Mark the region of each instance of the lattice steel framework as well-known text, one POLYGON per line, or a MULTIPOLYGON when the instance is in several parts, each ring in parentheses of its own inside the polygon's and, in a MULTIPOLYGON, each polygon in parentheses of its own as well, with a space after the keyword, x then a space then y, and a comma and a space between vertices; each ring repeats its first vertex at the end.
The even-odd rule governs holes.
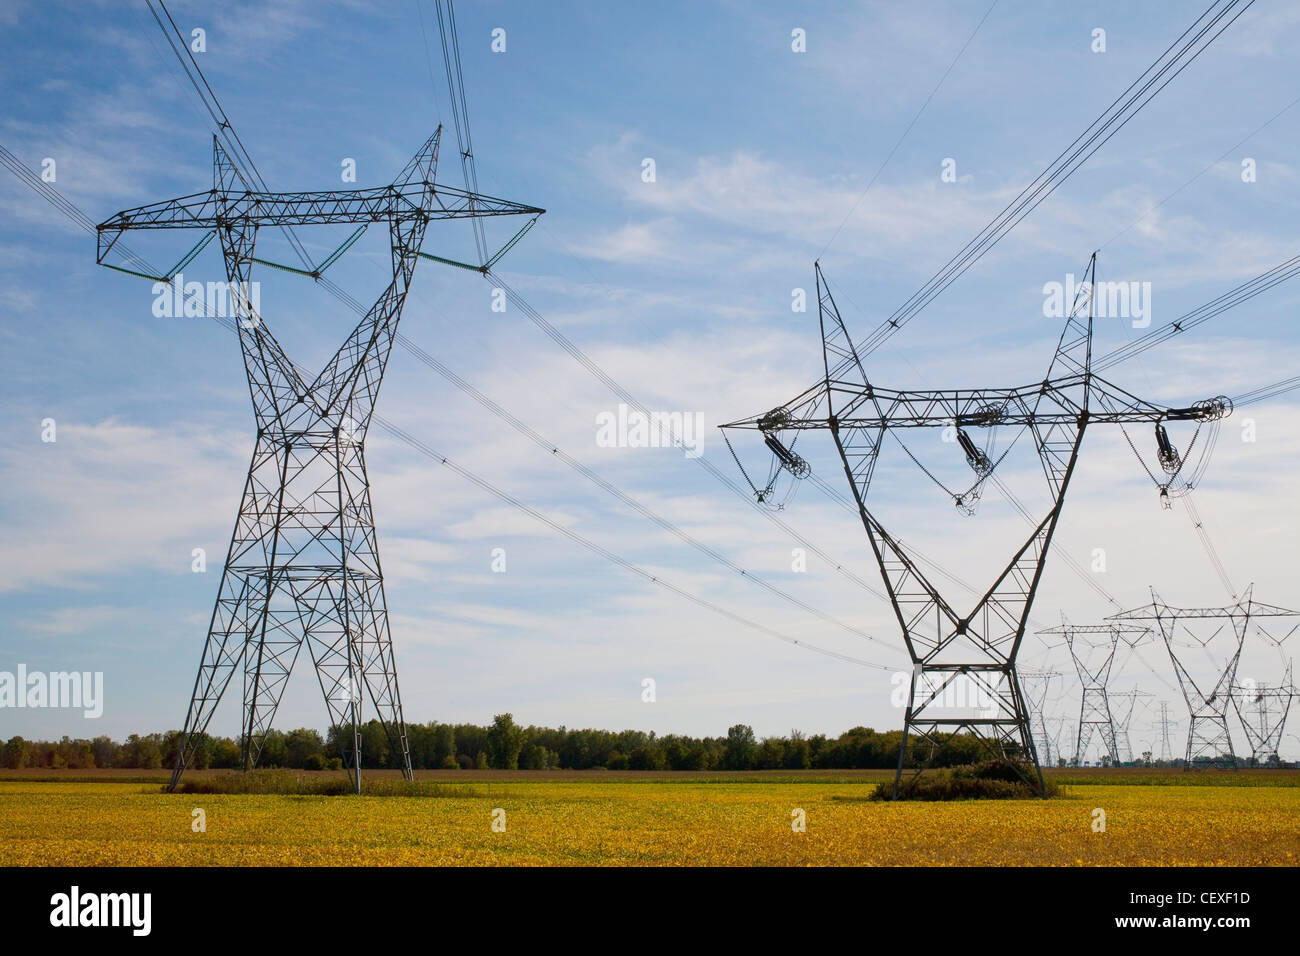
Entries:
POLYGON ((815 270, 825 378, 781 407, 721 427, 759 431, 781 467, 800 478, 810 467, 781 436, 813 429, 831 432, 914 668, 893 796, 902 797, 918 775, 937 761, 950 735, 965 732, 980 738, 990 750, 1005 756, 1027 756, 1035 768, 1026 781, 1040 794, 1044 792, 1026 704, 1016 673, 1016 658, 1087 425, 1217 420, 1232 410, 1227 399, 1211 399, 1186 408, 1162 408, 1137 398, 1100 378, 1091 369, 1095 256, 1089 262, 1086 301, 1070 309, 1047 375, 1040 381, 1014 388, 899 390, 876 387, 869 379, 818 265, 815 270), (1002 426, 1025 428, 1031 433, 1053 503, 974 607, 962 611, 946 600, 918 563, 883 526, 868 505, 868 490, 886 431, 903 428, 956 428, 959 447, 981 481, 997 466, 969 439, 969 431, 1002 426), (944 713, 943 697, 951 684, 965 676, 993 700, 992 706, 974 714, 944 713))
POLYGON ((1021 670, 1019 675, 1024 691, 1030 715, 1031 733, 1037 751, 1048 766, 1053 766, 1055 762, 1051 737, 1047 730, 1045 712, 1052 680, 1063 675, 1055 671, 1027 671, 1021 670))
POLYGON ((1172 723, 1168 715, 1168 701, 1161 700, 1160 705, 1161 715, 1160 720, 1161 736, 1159 760, 1172 762, 1173 758, 1170 736, 1170 730, 1172 723))
POLYGON ((1241 722, 1251 748, 1251 765, 1256 766, 1277 760, 1290 705, 1298 693, 1292 682, 1292 664, 1288 662, 1282 684, 1274 686, 1242 681, 1233 684, 1231 694, 1234 707, 1241 722))
POLYGON ((1136 757, 1131 742, 1130 733, 1133 719, 1138 710, 1138 704, 1142 701, 1144 711, 1153 694, 1136 688, 1128 691, 1117 692, 1108 696, 1119 701, 1114 712, 1122 714, 1115 722, 1116 741, 1119 748, 1119 758, 1121 763, 1136 763, 1136 757))
POLYGON ((1115 723, 1108 696, 1108 685, 1120 639, 1133 646, 1150 632, 1149 628, 1125 627, 1117 624, 1083 625, 1064 623, 1058 627, 1042 630, 1037 633, 1062 636, 1070 652, 1082 689, 1076 744, 1072 764, 1077 767, 1083 762, 1095 737, 1100 739, 1106 756, 1112 762, 1121 762, 1115 723))
MULTIPOLYGON (((360 792, 362 702, 368 696, 408 777, 411 768, 364 456, 366 435, 418 257, 427 225, 434 220, 541 214, 543 210, 435 183, 440 126, 390 186, 357 190, 285 193, 254 192, 214 136, 214 181, 212 190, 120 212, 98 227, 100 263, 126 231, 140 229, 202 229, 220 239, 257 429, 256 443, 171 778, 173 789, 186 770, 233 675, 243 669, 243 767, 255 767, 291 671, 305 642, 312 659, 332 725, 351 728, 348 774, 360 792), (319 374, 310 379, 287 357, 249 296, 258 229, 337 223, 388 226, 393 279, 319 374)), ((321 266, 307 274, 320 278, 321 266)))
POLYGON ((1044 721, 1050 732, 1052 743, 1052 750, 1057 756, 1058 766, 1061 761, 1061 739, 1068 740, 1074 736, 1073 728, 1070 726, 1071 722, 1066 717, 1051 717, 1044 721))
POLYGON ((1191 770, 1199 763, 1237 768, 1226 715, 1232 699, 1232 689, 1250 621, 1263 617, 1298 616, 1300 612, 1252 601, 1253 584, 1234 605, 1215 608, 1176 608, 1163 603, 1153 588, 1151 604, 1110 616, 1107 621, 1154 621, 1161 634, 1189 709, 1190 723, 1185 759, 1184 770, 1191 770), (1226 625, 1229 629, 1229 652, 1224 663, 1215 670, 1219 677, 1207 691, 1192 677, 1185 660, 1174 650, 1179 633, 1203 649, 1214 643, 1228 643, 1221 635, 1226 625), (1205 634, 1188 626, 1190 622, 1220 622, 1212 632, 1205 634))

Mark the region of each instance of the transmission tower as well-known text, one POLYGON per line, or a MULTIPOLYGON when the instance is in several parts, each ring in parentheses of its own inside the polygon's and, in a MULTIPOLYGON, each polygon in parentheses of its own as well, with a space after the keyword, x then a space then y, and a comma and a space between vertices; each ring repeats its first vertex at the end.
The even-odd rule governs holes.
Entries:
POLYGON ((1058 627, 1042 630, 1039 634, 1062 635, 1069 650, 1082 687, 1080 712, 1073 765, 1078 766, 1084 761, 1094 737, 1099 737, 1103 748, 1103 762, 1119 763, 1121 759, 1112 711, 1110 706, 1107 689, 1118 645, 1121 639, 1132 646, 1150 633, 1148 628, 1130 628, 1119 625, 1079 625, 1064 623, 1058 627))
POLYGON ((1169 762, 1173 761, 1170 733, 1171 722, 1168 715, 1168 702, 1163 700, 1160 702, 1161 716, 1161 723, 1160 760, 1169 762))
POLYGON ((349 775, 360 793, 362 701, 368 696, 409 779, 411 769, 364 457, 365 439, 413 273, 420 252, 427 225, 435 220, 542 214, 543 210, 436 183, 440 126, 391 185, 368 189, 283 193, 254 190, 214 136, 213 189, 121 212, 98 226, 98 261, 102 264, 126 231, 149 229, 197 229, 220 240, 257 428, 256 443, 171 778, 173 789, 187 768, 234 673, 243 669, 243 768, 253 768, 304 641, 314 664, 332 725, 350 728, 349 775), (388 227, 393 279, 319 374, 309 380, 289 359, 252 303, 251 276, 253 257, 259 228, 354 223, 359 227, 331 258, 303 273, 315 279, 372 224, 388 227))
POLYGON ((1057 765, 1062 764, 1061 743, 1062 739, 1069 741, 1074 735, 1074 731, 1066 717, 1052 717, 1045 720, 1051 735, 1051 749, 1056 758, 1057 765))
MULTIPOLYGON (((1016 672, 1016 658, 1087 425, 1141 423, 1160 426, 1167 421, 1213 422, 1230 413, 1231 403, 1224 397, 1181 408, 1165 408, 1143 401, 1103 380, 1090 369, 1096 256, 1089 261, 1087 289, 1070 308, 1046 377, 1021 387, 900 391, 876 387, 870 382, 818 265, 815 272, 824 361, 822 380, 781 407, 722 427, 759 431, 780 468, 801 479, 812 470, 787 437, 809 430, 828 429, 836 446, 914 668, 893 795, 898 798, 925 769, 934 765, 951 735, 967 732, 1000 756, 1026 755, 1034 766, 1026 781, 1039 794, 1045 791, 1030 728, 1029 714, 1016 672), (981 490, 1007 452, 995 459, 971 435, 1011 426, 1031 435, 1051 495, 1051 507, 973 607, 962 611, 946 600, 921 566, 884 527, 869 505, 868 490, 885 435, 909 428, 953 429, 955 442, 976 480, 969 489, 954 492, 925 470, 963 511, 972 512, 981 490), (956 713, 946 702, 948 687, 961 678, 975 683, 992 702, 988 707, 956 713)), ((753 489, 761 497, 770 489, 753 489)))
POLYGON ((1138 709, 1137 705, 1142 702, 1144 710, 1148 698, 1154 697, 1151 693, 1136 689, 1128 691, 1118 692, 1109 695, 1111 699, 1119 700, 1114 712, 1123 714, 1115 722, 1116 739, 1119 749, 1119 762, 1129 764, 1137 763, 1130 737, 1130 730, 1133 718, 1138 709))
POLYGON ((1062 676, 1058 671, 1027 671, 1022 670, 1020 674, 1030 715, 1032 737, 1044 763, 1048 766, 1055 766, 1055 759, 1051 739, 1047 731, 1045 719, 1045 709, 1052 679, 1062 676))
POLYGON ((1234 605, 1216 608, 1175 608, 1163 603, 1152 588, 1151 604, 1111 616, 1108 621, 1154 621, 1159 628, 1188 707, 1190 720, 1184 770, 1190 770, 1199 763, 1237 768, 1228 726, 1227 714, 1246 632, 1251 621, 1256 618, 1297 616, 1300 612, 1252 601, 1253 584, 1234 605), (1217 679, 1207 693, 1190 674, 1186 652, 1181 656, 1175 648, 1207 650, 1212 643, 1227 644, 1226 662, 1216 667, 1217 679), (1188 625, 1193 622, 1210 622, 1195 630, 1188 625), (1215 622, 1219 622, 1208 634, 1204 630, 1215 622), (1188 640, 1187 644, 1178 644, 1179 637, 1188 640))
POLYGON ((1277 686, 1256 685, 1253 681, 1241 681, 1232 685, 1232 700, 1251 748, 1251 766, 1277 762, 1286 721, 1291 703, 1298 692, 1292 683, 1292 666, 1288 663, 1282 684, 1277 686))

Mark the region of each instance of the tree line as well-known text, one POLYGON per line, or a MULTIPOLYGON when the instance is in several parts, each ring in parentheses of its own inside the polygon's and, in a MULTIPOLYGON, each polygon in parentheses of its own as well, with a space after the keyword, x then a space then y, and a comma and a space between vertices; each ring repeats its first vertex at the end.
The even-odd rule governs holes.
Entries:
MULTIPOLYGON (((722 771, 878 768, 897 767, 902 730, 880 731, 857 726, 836 737, 799 733, 758 739, 749 725, 735 724, 721 737, 662 736, 635 730, 617 731, 520 726, 509 713, 497 715, 490 725, 430 723, 406 725, 408 744, 413 769, 633 770, 722 771)), ((119 743, 104 735, 90 740, 65 738, 54 742, 11 737, 3 746, 3 766, 12 769, 37 768, 64 769, 119 768, 158 769, 174 765, 180 731, 131 736, 119 743)), ((350 727, 333 725, 324 736, 312 728, 268 732, 263 741, 258 767, 314 770, 342 769, 352 746, 350 727)), ((400 769, 400 753, 378 720, 360 726, 363 769, 400 769)), ((203 735, 191 766, 197 769, 243 767, 240 739, 203 735)), ((965 735, 950 736, 939 765, 967 764, 983 757, 978 739, 965 735)))

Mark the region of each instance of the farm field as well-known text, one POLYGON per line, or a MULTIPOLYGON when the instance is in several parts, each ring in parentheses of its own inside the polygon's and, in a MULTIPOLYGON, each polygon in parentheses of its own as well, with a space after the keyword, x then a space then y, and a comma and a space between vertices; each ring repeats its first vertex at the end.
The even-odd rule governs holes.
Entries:
POLYGON ((867 800, 874 783, 890 775, 882 771, 774 772, 766 775, 455 772, 418 775, 445 785, 437 797, 162 794, 164 775, 145 772, 32 772, 0 775, 0 865, 607 865, 1203 865, 1295 866, 1300 854, 1300 774, 1245 771, 1227 774, 1082 769, 1053 772, 1065 794, 1052 800, 889 804, 867 800), (794 810, 806 813, 806 833, 791 830, 794 810), (207 832, 192 832, 194 809, 202 809, 207 832), (1092 829, 1096 808, 1105 810, 1105 833, 1092 829), (491 827, 497 810, 504 811, 504 833, 491 827))

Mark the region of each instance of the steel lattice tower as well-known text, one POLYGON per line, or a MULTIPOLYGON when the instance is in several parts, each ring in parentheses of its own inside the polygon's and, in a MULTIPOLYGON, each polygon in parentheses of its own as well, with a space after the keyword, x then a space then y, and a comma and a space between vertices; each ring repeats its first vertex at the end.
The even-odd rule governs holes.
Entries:
POLYGON ((1057 671, 1021 671, 1020 675, 1030 713, 1031 734, 1036 746, 1047 766, 1054 765, 1053 746, 1045 723, 1045 709, 1049 690, 1052 679, 1062 675, 1057 671))
POLYGON ((1051 733, 1052 737, 1052 750, 1056 754, 1059 765, 1061 758, 1061 747, 1060 742, 1063 737, 1067 740, 1074 735, 1070 728, 1068 719, 1064 717, 1048 718, 1047 723, 1053 726, 1051 733))
POLYGON ((1108 684, 1117 648, 1121 639, 1132 645, 1149 633, 1149 628, 1127 628, 1120 625, 1078 625, 1065 623, 1055 628, 1043 630, 1038 633, 1063 636, 1072 658, 1082 687, 1080 711, 1073 765, 1078 766, 1082 763, 1094 737, 1099 735, 1104 749, 1104 755, 1117 764, 1120 760, 1116 730, 1108 695, 1108 684), (1094 642, 1093 636, 1101 636, 1100 642, 1094 642))
POLYGON ((1136 761, 1130 738, 1130 729, 1139 699, 1148 698, 1155 696, 1139 689, 1134 689, 1129 691, 1117 692, 1108 696, 1127 702, 1127 706, 1123 710, 1123 715, 1115 723, 1116 740, 1119 748, 1119 762, 1132 764, 1136 761))
POLYGON ((1161 729, 1160 760, 1172 762, 1172 750, 1170 736, 1170 728, 1171 722, 1168 716, 1168 702, 1161 700, 1160 704, 1161 712, 1161 729))
MULTIPOLYGON (((1016 672, 1017 656, 1086 428, 1089 424, 1161 423, 1165 421, 1213 421, 1230 414, 1232 404, 1223 397, 1182 408, 1158 407, 1116 387, 1091 371, 1091 353, 1096 256, 1089 261, 1085 317, 1078 302, 1069 312, 1046 376, 1030 385, 1007 388, 897 390, 872 384, 817 264, 815 273, 825 377, 789 402, 760 415, 721 427, 758 431, 782 468, 801 479, 811 468, 781 436, 817 428, 830 431, 914 668, 893 795, 899 799, 919 775, 938 761, 951 734, 969 733, 998 756, 1026 756, 1034 767, 1026 782, 1039 794, 1046 792, 1031 733, 1030 716, 1016 672), (949 602, 916 560, 885 527, 870 508, 868 490, 886 431, 907 428, 955 428, 958 445, 978 478, 972 496, 998 465, 977 446, 969 433, 1005 426, 1029 431, 1051 496, 1051 506, 973 607, 962 609, 949 602), (992 707, 956 715, 946 703, 948 688, 964 677, 992 700, 992 707)), ((959 507, 970 501, 956 496, 959 507)))
MULTIPOLYGON (((435 183, 441 126, 389 187, 276 194, 252 189, 214 137, 214 181, 212 190, 123 211, 98 226, 98 260, 101 264, 125 231, 140 229, 199 229, 219 237, 236 312, 235 319, 256 421, 256 443, 172 774, 171 788, 178 784, 234 674, 243 668, 243 766, 254 768, 293 667, 305 642, 317 674, 332 725, 351 728, 348 771, 359 793, 363 701, 368 696, 408 779, 411 769, 364 455, 365 439, 415 267, 428 224, 434 220, 541 214, 543 210, 435 183), (310 380, 291 362, 249 299, 258 229, 340 223, 388 226, 393 279, 319 374, 310 380)), ((322 266, 307 274, 319 280, 322 266)))
POLYGON ((1233 750, 1227 719, 1236 672, 1243 648, 1245 635, 1251 621, 1256 618, 1298 616, 1300 612, 1252 601, 1253 584, 1234 605, 1216 608, 1176 608, 1163 603, 1152 588, 1152 602, 1148 605, 1110 616, 1109 621, 1154 621, 1159 629, 1189 709, 1190 723, 1184 769, 1189 771, 1198 761, 1237 768, 1237 760, 1233 750), (1231 652, 1217 672, 1219 676, 1213 686, 1206 691, 1193 679, 1184 661, 1175 650, 1175 638, 1180 631, 1204 649, 1222 632, 1225 622, 1230 629, 1231 652), (1221 622, 1209 635, 1201 636, 1187 625, 1192 622, 1221 622))
POLYGON ((1298 692, 1292 683, 1292 665, 1288 663, 1282 684, 1277 686, 1257 685, 1245 682, 1233 684, 1232 700, 1251 748, 1251 764, 1255 766, 1277 759, 1290 706, 1298 692))

